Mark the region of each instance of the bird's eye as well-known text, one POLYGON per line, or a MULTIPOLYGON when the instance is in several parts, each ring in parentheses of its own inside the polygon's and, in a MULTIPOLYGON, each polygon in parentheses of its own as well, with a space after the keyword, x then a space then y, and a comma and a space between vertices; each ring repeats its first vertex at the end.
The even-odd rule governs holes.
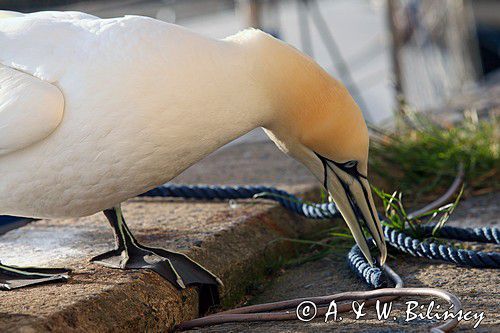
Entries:
POLYGON ((357 161, 351 161, 347 162, 343 165, 348 168, 352 168, 356 166, 357 165, 357 161))

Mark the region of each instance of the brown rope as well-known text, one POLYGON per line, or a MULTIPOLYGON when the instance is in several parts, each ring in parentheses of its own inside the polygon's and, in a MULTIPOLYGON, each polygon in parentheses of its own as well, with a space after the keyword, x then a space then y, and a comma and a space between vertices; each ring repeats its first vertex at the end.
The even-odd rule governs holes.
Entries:
MULTIPOLYGON (((329 304, 333 301, 345 301, 364 300, 367 307, 375 304, 378 299, 381 302, 390 302, 401 296, 434 296, 443 299, 452 304, 455 313, 461 310, 462 306, 460 300, 454 295, 446 291, 434 288, 404 288, 402 279, 388 265, 384 265, 383 268, 388 277, 394 282, 395 287, 368 291, 360 291, 346 292, 325 296, 306 298, 300 298, 277 302, 249 306, 230 310, 184 322, 177 326, 176 329, 183 330, 232 322, 284 321, 297 319, 295 308, 304 301, 310 301, 318 305, 325 305, 329 304), (269 311, 287 310, 289 311, 277 312, 271 312, 269 311)), ((458 325, 458 320, 454 318, 430 330, 434 333, 443 332, 448 332, 458 325)), ((338 304, 337 313, 349 312, 352 309, 351 304, 348 303, 338 304)), ((328 306, 318 307, 316 316, 322 316, 326 314, 328 310, 328 306)))
MULTIPOLYGON (((377 300, 381 302, 389 302, 403 296, 432 296, 440 298, 452 304, 455 314, 462 309, 461 301, 453 294, 437 288, 404 288, 402 278, 386 264, 382 267, 386 274, 393 282, 396 287, 365 291, 352 291, 323 296, 307 298, 300 298, 277 302, 267 303, 238 308, 184 322, 176 326, 177 331, 232 322, 255 322, 297 320, 296 307, 304 301, 310 301, 319 306, 315 317, 325 315, 328 311, 328 305, 333 301, 350 301, 361 300, 365 301, 365 306, 370 306, 375 304, 377 300), (279 310, 288 310, 281 312, 276 312, 279 310)), ((464 174, 463 165, 460 163, 457 177, 447 192, 434 201, 409 215, 416 216, 440 205, 450 198, 456 191, 463 180, 464 174)), ((458 325, 458 320, 453 318, 429 330, 433 333, 442 333, 449 332, 458 325)), ((337 313, 342 313, 352 311, 352 305, 348 303, 342 303, 337 306, 337 313)))

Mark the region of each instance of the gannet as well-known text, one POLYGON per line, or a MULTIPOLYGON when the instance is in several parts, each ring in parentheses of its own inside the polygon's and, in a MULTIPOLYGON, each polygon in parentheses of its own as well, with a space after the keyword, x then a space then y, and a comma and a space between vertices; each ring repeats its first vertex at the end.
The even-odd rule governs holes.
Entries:
MULTIPOLYGON (((260 126, 283 152, 303 163, 321 182, 334 200, 362 251, 370 263, 384 264, 387 252, 367 177, 369 136, 361 111, 345 87, 309 58, 294 48, 259 30, 248 29, 221 40, 211 39, 179 26, 140 16, 104 19, 78 12, 41 12, 28 14, 0 11, 0 214, 39 218, 81 217, 103 211, 111 224, 116 238, 116 248, 92 259, 96 263, 119 269, 151 268, 181 289, 188 285, 218 285, 220 280, 198 263, 181 254, 140 244, 127 226, 120 208, 122 202, 167 182, 214 150, 260 126), (373 244, 378 250, 378 257, 374 260, 370 251, 373 244), (363 227, 373 240, 366 239, 363 227)), ((61 271, 0 265, 0 281, 14 288, 46 281, 61 271)))

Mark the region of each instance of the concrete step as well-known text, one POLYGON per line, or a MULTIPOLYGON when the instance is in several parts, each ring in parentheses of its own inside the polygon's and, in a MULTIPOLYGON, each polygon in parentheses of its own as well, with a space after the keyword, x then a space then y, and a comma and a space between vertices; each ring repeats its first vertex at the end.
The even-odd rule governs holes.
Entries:
MULTIPOLYGON (((113 242, 111 231, 102 213, 78 219, 40 220, 0 236, 0 257, 3 263, 22 266, 65 267, 73 270, 69 282, 35 287, 0 293, 0 332, 111 332, 167 331, 177 323, 198 316, 198 296, 196 287, 179 291, 155 273, 146 271, 124 271, 109 269, 89 263, 89 258, 112 248, 113 242)), ((270 268, 282 259, 296 255, 296 246, 289 242, 277 241, 281 238, 301 238, 331 226, 331 221, 315 221, 301 218, 270 202, 250 200, 231 202, 201 202, 167 199, 135 198, 123 205, 124 217, 141 243, 184 252, 219 276, 224 283, 222 302, 225 307, 233 306, 241 300, 251 286, 263 279, 270 268)), ((310 198, 317 193, 317 184, 301 166, 285 157, 270 144, 250 144, 231 147, 218 152, 178 178, 179 182, 200 182, 202 176, 205 183, 264 183, 274 185, 289 183, 295 178, 298 185, 280 187, 310 198)))
MULTIPOLYGON (((500 294, 500 276, 497 269, 481 269, 457 266, 452 264, 420 258, 416 258, 409 255, 392 251, 388 263, 403 279, 406 287, 432 287, 439 288, 452 292, 460 298, 464 311, 478 314, 484 311, 484 318, 477 329, 472 328, 479 319, 463 320, 453 332, 500 332, 500 314, 498 310, 498 298, 500 294)), ((394 302, 389 320, 378 320, 375 307, 362 309, 366 315, 358 319, 353 312, 341 314, 342 320, 334 322, 331 315, 325 323, 325 316, 320 316, 309 322, 293 321, 273 322, 231 323, 196 329, 189 332, 209 333, 213 332, 222 333, 236 332, 241 333, 261 332, 272 333, 281 333, 298 332, 304 333, 327 332, 369 332, 373 333, 384 332, 390 333, 405 332, 429 332, 429 328, 436 325, 437 320, 419 319, 406 321, 407 301, 417 301, 426 308, 413 312, 425 314, 431 301, 436 301, 445 311, 450 305, 439 299, 427 297, 406 297, 394 302)), ((248 304, 257 304, 280 301, 295 298, 308 298, 349 291, 368 290, 367 286, 350 270, 346 260, 346 250, 337 249, 333 253, 320 260, 306 263, 283 270, 257 295, 249 300, 248 304)), ((484 196, 470 198, 460 203, 450 220, 450 225, 465 227, 476 226, 499 226, 500 193, 492 193, 484 196)), ((491 243, 477 248, 486 251, 498 251, 499 247, 491 243)), ((436 308, 431 313, 437 313, 436 308)))

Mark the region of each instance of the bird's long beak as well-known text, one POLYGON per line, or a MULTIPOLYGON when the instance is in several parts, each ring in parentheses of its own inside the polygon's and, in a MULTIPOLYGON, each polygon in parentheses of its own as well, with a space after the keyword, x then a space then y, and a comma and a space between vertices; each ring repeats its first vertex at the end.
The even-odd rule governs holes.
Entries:
POLYGON ((368 261, 372 266, 375 264, 380 265, 384 265, 387 255, 387 250, 380 222, 373 200, 369 183, 366 177, 358 172, 356 166, 337 163, 320 156, 325 168, 325 182, 324 184, 351 231, 357 244, 368 261), (374 245, 378 250, 379 258, 373 260, 370 249, 374 245), (370 234, 372 241, 368 240, 363 231, 363 227, 370 234))

